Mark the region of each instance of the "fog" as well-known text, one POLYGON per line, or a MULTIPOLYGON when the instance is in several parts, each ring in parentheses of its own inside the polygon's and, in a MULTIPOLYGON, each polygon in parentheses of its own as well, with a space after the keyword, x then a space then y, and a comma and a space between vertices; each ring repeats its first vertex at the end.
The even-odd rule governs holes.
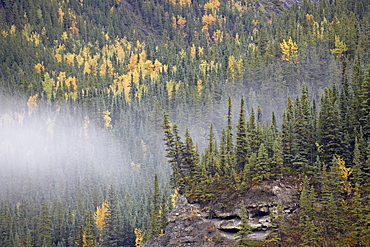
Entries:
MULTIPOLYGON (((67 105, 54 105, 52 108, 50 103, 43 104, 39 103, 33 107, 26 104, 27 100, 21 97, 16 98, 2 95, 0 101, 0 196, 14 201, 20 200, 25 196, 50 200, 57 198, 63 201, 69 201, 76 197, 78 191, 86 193, 96 193, 104 198, 106 188, 112 185, 120 192, 134 194, 140 188, 144 190, 152 186, 153 172, 149 172, 144 165, 132 160, 122 144, 114 136, 109 128, 99 125, 99 120, 104 117, 79 109, 72 109, 67 105)), ((101 198, 96 198, 97 206, 101 198)))

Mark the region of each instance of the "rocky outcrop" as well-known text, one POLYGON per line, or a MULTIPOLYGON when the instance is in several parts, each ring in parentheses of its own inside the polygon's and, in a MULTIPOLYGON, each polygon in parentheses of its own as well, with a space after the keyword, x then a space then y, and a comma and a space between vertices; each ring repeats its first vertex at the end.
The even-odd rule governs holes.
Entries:
POLYGON ((298 182, 294 179, 282 179, 274 181, 265 182, 248 190, 240 201, 236 202, 229 206, 220 208, 221 203, 210 205, 201 205, 197 203, 189 203, 185 196, 181 196, 178 201, 176 209, 169 214, 167 218, 169 223, 166 228, 165 234, 157 238, 146 243, 144 247, 161 247, 174 246, 178 247, 195 246, 232 246, 236 244, 235 235, 240 229, 239 225, 241 221, 240 214, 241 210, 239 205, 243 202, 248 212, 249 220, 249 224, 253 233, 249 235, 249 239, 262 240, 266 238, 275 226, 273 223, 277 212, 277 206, 279 201, 281 202, 284 217, 292 217, 299 207, 298 200, 298 182))

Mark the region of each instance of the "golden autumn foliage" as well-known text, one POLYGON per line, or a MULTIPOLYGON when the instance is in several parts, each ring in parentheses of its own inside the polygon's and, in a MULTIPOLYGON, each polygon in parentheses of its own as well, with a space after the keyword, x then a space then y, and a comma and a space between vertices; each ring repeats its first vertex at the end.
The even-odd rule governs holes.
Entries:
POLYGON ((190 50, 191 48, 190 53, 191 59, 193 59, 194 61, 196 54, 196 47, 193 43, 191 47, 190 50))
POLYGON ((106 128, 110 128, 112 127, 111 122, 111 116, 110 118, 111 111, 110 113, 107 109, 106 111, 103 111, 102 114, 104 121, 104 125, 106 128))
POLYGON ((311 14, 306 14, 306 19, 309 23, 310 22, 314 21, 314 16, 311 14))
POLYGON ((35 96, 30 96, 27 102, 27 106, 30 113, 32 113, 37 106, 37 102, 38 94, 33 95, 35 96))
POLYGON ((348 180, 353 171, 351 168, 349 168, 345 167, 345 163, 344 159, 337 155, 336 156, 337 160, 337 164, 339 168, 340 174, 343 179, 341 182, 342 183, 344 187, 343 189, 349 193, 351 192, 351 185, 349 181, 348 180))
POLYGON ((58 11, 58 22, 61 26, 62 25, 64 21, 64 17, 65 13, 63 12, 62 8, 59 8, 58 11))
POLYGON ((201 79, 200 78, 197 82, 197 89, 198 95, 201 95, 203 88, 204 88, 203 83, 201 79))
POLYGON ((173 4, 179 4, 180 6, 191 5, 192 1, 193 0, 168 0, 173 4))
POLYGON ((210 25, 211 25, 215 24, 216 20, 216 18, 211 15, 213 14, 207 14, 209 15, 204 15, 202 18, 202 22, 205 26, 210 25))
POLYGON ((175 189, 174 194, 171 195, 171 199, 172 207, 174 208, 176 207, 176 203, 178 199, 180 196, 177 190, 176 191, 175 189))
POLYGON ((180 82, 176 82, 172 80, 168 81, 167 81, 166 85, 167 93, 168 91, 168 96, 171 98, 173 96, 173 92, 178 90, 180 86, 180 82))
POLYGON ((205 11, 209 10, 213 12, 213 13, 217 12, 215 11, 218 10, 220 6, 220 4, 219 0, 210 0, 205 4, 204 5, 204 9, 205 11))
POLYGON ((187 22, 185 17, 180 16, 182 15, 177 15, 177 17, 173 16, 172 19, 172 26, 175 28, 179 27, 180 29, 184 29, 185 26, 187 22))
POLYGON ((140 247, 145 243, 144 240, 145 235, 143 231, 139 228, 135 228, 134 230, 135 236, 135 247, 140 247))
POLYGON ((104 202, 102 205, 97 207, 95 212, 94 214, 94 218, 96 227, 100 232, 103 231, 105 224, 105 219, 107 218, 109 211, 109 206, 108 202, 104 202))
POLYGON ((77 21, 75 20, 77 19, 76 14, 72 11, 71 10, 69 11, 70 23, 71 23, 69 28, 72 34, 77 35, 79 34, 79 30, 76 25, 77 25, 77 21))
POLYGON ((342 57, 344 52, 348 50, 347 46, 344 42, 343 43, 340 39, 338 35, 335 35, 335 48, 330 50, 332 51, 331 52, 337 56, 338 57, 342 57))
POLYGON ((220 30, 216 30, 213 34, 212 38, 213 38, 214 43, 216 44, 223 41, 223 37, 224 35, 222 31, 220 30))
POLYGON ((43 61, 42 63, 39 63, 34 66, 35 69, 38 74, 40 74, 42 70, 43 71, 45 69, 43 61))
POLYGON ((243 61, 240 57, 240 59, 236 59, 232 54, 230 57, 229 55, 228 62, 227 71, 229 78, 230 78, 234 81, 237 77, 241 76, 243 72, 242 70, 243 66, 243 61))
POLYGON ((287 42, 284 38, 282 43, 280 43, 280 47, 282 52, 282 59, 288 61, 296 61, 298 58, 298 53, 297 55, 298 50, 298 46, 296 42, 293 42, 292 38, 290 36, 287 42))

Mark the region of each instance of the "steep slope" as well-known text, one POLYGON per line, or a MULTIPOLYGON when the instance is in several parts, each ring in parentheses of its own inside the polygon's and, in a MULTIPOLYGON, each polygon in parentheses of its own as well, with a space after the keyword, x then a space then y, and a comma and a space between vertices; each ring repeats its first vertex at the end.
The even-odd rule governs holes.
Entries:
POLYGON ((244 197, 227 206, 222 206, 221 200, 218 204, 208 205, 201 205, 197 203, 189 203, 185 196, 181 196, 178 201, 176 209, 169 214, 167 218, 169 222, 163 235, 146 243, 144 247, 155 247, 174 246, 179 247, 202 246, 232 246, 236 244, 235 234, 240 230, 241 216, 241 206, 243 203, 248 213, 248 220, 252 233, 247 236, 251 239, 257 241, 267 239, 269 234, 277 230, 277 220, 278 212, 277 207, 280 201, 282 209, 282 214, 286 220, 295 216, 299 207, 298 197, 299 191, 299 184, 297 178, 289 178, 283 178, 275 181, 265 182, 246 191, 244 197))

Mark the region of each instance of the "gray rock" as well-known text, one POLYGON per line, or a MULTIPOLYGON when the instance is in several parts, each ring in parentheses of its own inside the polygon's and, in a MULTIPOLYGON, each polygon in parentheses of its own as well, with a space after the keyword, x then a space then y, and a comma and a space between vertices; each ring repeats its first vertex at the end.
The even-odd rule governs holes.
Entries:
MULTIPOLYGON (((178 200, 175 210, 168 214, 167 219, 169 223, 166 228, 165 234, 153 240, 147 242, 143 247, 166 247, 174 246, 178 247, 199 246, 234 246, 236 242, 235 235, 239 230, 241 221, 240 216, 240 201, 221 209, 217 207, 217 204, 211 205, 201 205, 197 203, 189 203, 185 196, 181 196, 178 200)), ((277 206, 279 201, 281 202, 284 217, 289 217, 296 212, 299 206, 298 201, 298 185, 293 182, 284 179, 273 181, 265 182, 246 191, 242 200, 248 212, 249 220, 249 224, 253 233, 247 236, 251 239, 256 240, 264 240, 274 228, 273 223, 275 219, 273 216, 277 211, 277 206)))

